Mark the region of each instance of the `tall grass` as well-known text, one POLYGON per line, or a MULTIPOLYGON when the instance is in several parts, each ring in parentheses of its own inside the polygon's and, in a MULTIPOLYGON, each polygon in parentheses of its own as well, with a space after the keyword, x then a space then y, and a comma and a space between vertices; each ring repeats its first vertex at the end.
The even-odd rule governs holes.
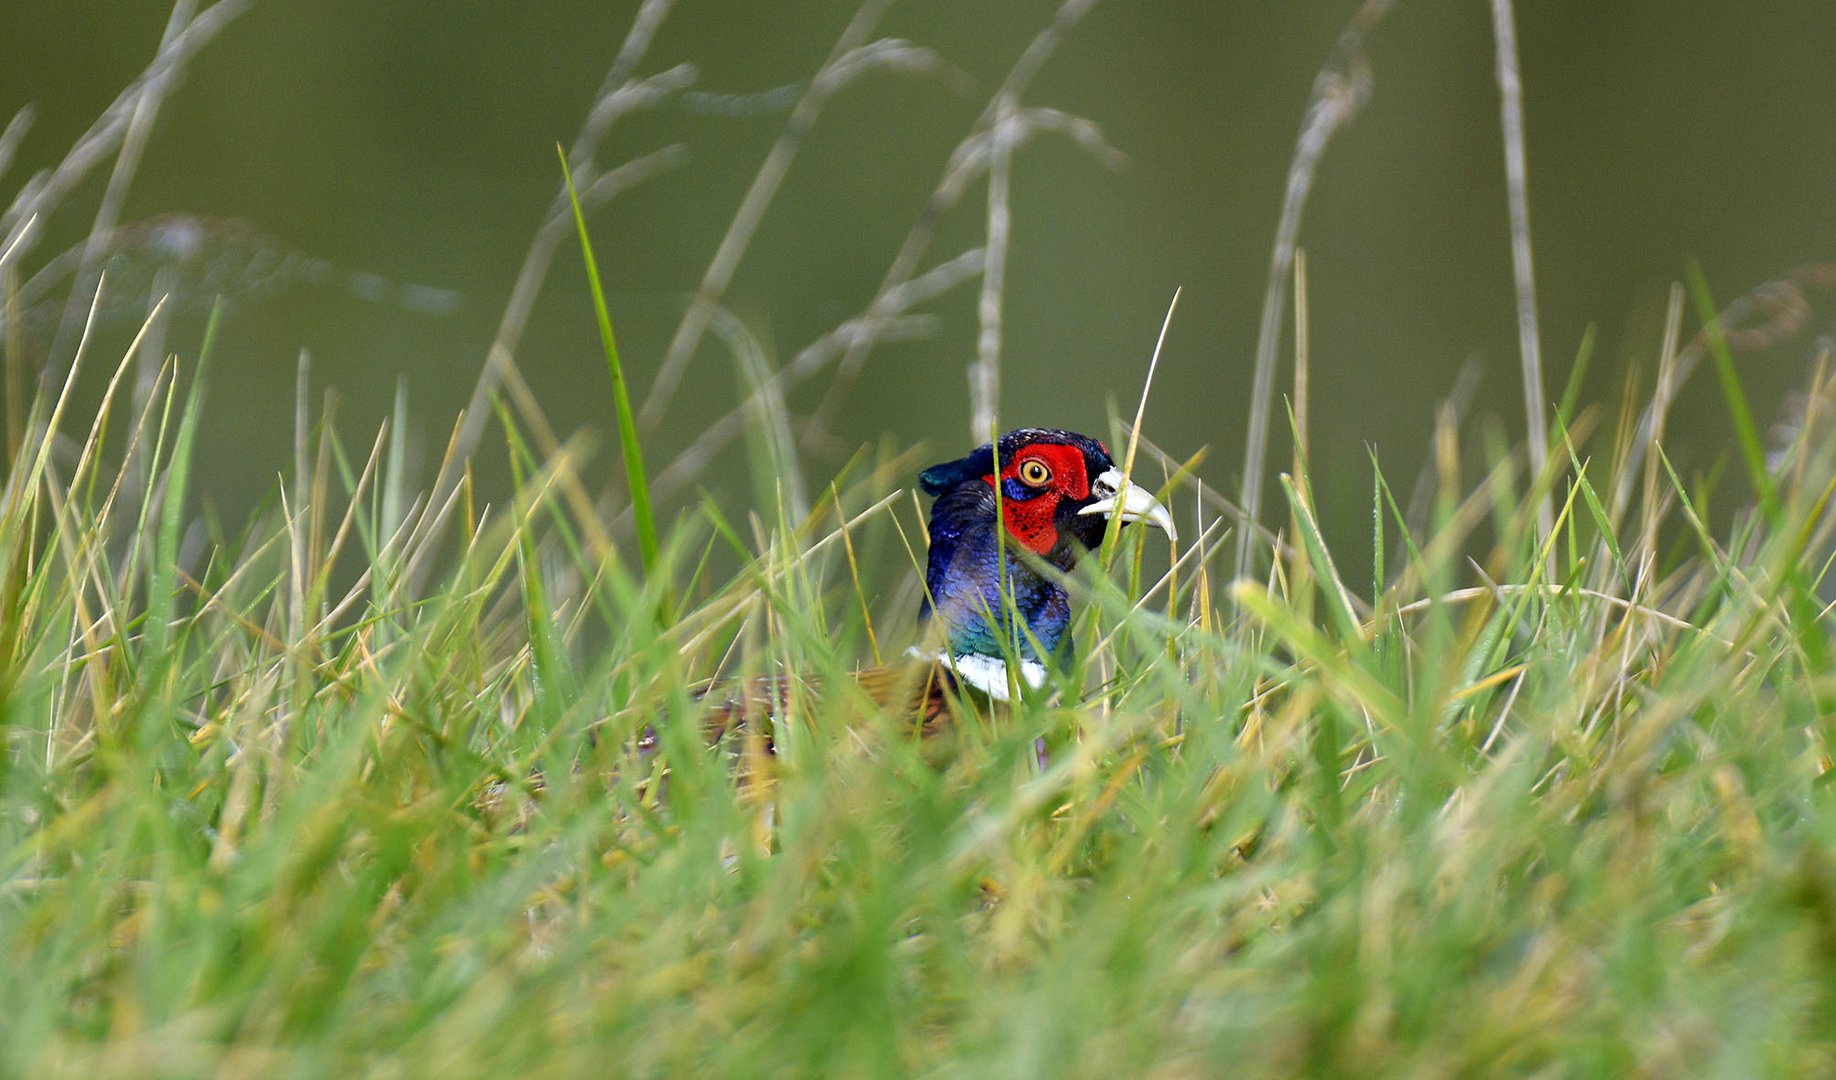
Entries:
MULTIPOLYGON (((741 521, 706 503, 655 530, 640 561, 582 476, 586 445, 553 436, 514 367, 514 347, 573 208, 558 199, 431 485, 409 467, 403 399, 381 429, 352 436, 312 409, 311 368, 301 363, 293 461, 266 504, 242 524, 197 519, 189 502, 209 337, 131 380, 143 342, 103 359, 82 332, 66 377, 31 396, 11 391, 0 532, 0 1051, 3 1074, 828 1074, 1094 1075, 1820 1072, 1836 1067, 1836 848, 1826 579, 1836 467, 1828 370, 1820 366, 1789 442, 1765 454, 1707 284, 1695 281, 1701 330, 1684 345, 1678 292, 1651 395, 1630 392, 1617 415, 1564 395, 1546 448, 1468 442, 1445 410, 1420 516, 1372 460, 1369 582, 1347 580, 1337 513, 1314 498, 1300 396, 1283 533, 1261 533, 1145 437, 1142 415, 1106 434, 1181 513, 1184 545, 1168 550, 1120 528, 1070 582, 1082 618, 1075 663, 1048 698, 969 718, 943 755, 862 695, 849 676, 868 656, 897 657, 912 641, 925 522, 909 483, 927 459, 908 447, 865 449, 803 510, 781 390, 832 365, 844 385, 877 338, 1002 255, 998 238, 921 272, 940 215, 1036 130, 1107 148, 1078 118, 1017 103, 1057 30, 1042 33, 956 154, 869 307, 775 371, 753 364, 748 399, 652 481, 634 467, 627 486, 666 498, 750 418, 775 428, 754 464, 760 505, 741 521), (1746 464, 1747 510, 1717 517, 1702 478, 1679 476, 1657 440, 1681 369, 1712 357, 1746 464), (708 745, 698 693, 710 681, 793 674, 772 727, 708 745), (487 493, 471 477, 482 454, 505 455, 513 485, 487 493), (1267 577, 1235 578, 1239 534, 1267 577), (92 410, 70 389, 86 377, 108 385, 92 410)), ((613 116, 686 85, 691 71, 637 80, 634 70, 669 3, 648 0, 568 161, 586 206, 677 158, 598 173, 591 157, 613 116)), ((708 328, 731 336, 718 300, 787 162, 763 167, 677 340, 677 375, 708 328)), ((870 2, 825 63, 808 110, 859 71, 933 60, 867 36, 882 7, 870 2)), ((980 409, 997 410, 1000 281, 983 289, 980 409)), ((6 219, 5 281, 73 173, 6 219)), ((169 38, 167 66, 238 9, 218 5, 169 38)), ((1293 248, 1299 347, 1305 356, 1306 260, 1293 248)), ((130 138, 130 93, 94 145, 130 138)), ((619 416, 633 452, 645 422, 624 401, 619 416)), ((771 153, 795 154, 801 121, 771 153)))
POLYGON ((420 587, 397 426, 353 444, 303 410, 295 472, 270 508, 237 533, 201 537, 180 515, 197 412, 195 381, 169 365, 140 409, 113 391, 91 417, 41 398, 39 437, 10 462, 1 549, 0 956, 4 1071, 35 1075, 212 1071, 580 1072, 953 1072, 995 1074, 1776 1070, 1827 1069, 1836 900, 1825 611, 1816 602, 1836 460, 1816 416, 1770 472, 1769 508, 1720 525, 1664 460, 1656 496, 1615 519, 1600 494, 1616 467, 1589 411, 1559 436, 1568 468, 1532 478, 1504 451, 1468 482, 1449 438, 1430 525, 1409 531, 1381 473, 1374 476, 1373 563, 1403 550, 1407 566, 1372 597, 1341 577, 1302 472, 1289 479, 1295 535, 1267 582, 1224 585, 1227 533, 1194 528, 1176 576, 1080 573, 1075 591, 1093 615, 1076 670, 1057 696, 971 725, 942 762, 847 687, 870 626, 889 655, 913 637, 906 597, 882 603, 857 583, 908 576, 923 530, 904 488, 919 461, 910 454, 864 456, 803 524, 729 523, 709 510, 666 531, 650 577, 620 558, 578 480, 576 447, 540 454, 501 411, 517 490, 495 507, 462 484, 451 513, 461 544, 420 587), (708 748, 691 690, 702 679, 784 671, 805 675, 775 727, 776 759, 733 769, 757 744, 708 748), (1539 546, 1534 507, 1547 489, 1558 528, 1539 546), (739 557, 738 573, 715 575, 711 547, 739 557), (656 623, 663 590, 679 598, 676 619, 656 623), (655 756, 634 747, 655 726, 655 756))

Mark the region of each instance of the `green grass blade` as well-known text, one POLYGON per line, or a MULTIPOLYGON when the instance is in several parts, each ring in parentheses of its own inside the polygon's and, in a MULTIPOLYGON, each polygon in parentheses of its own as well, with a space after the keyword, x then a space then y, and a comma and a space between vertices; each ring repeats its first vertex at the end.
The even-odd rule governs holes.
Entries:
POLYGON ((1781 515, 1774 484, 1766 464, 1764 447, 1728 346, 1725 331, 1705 277, 1699 266, 1692 265, 1689 270, 1689 283, 1708 341, 1709 349, 1742 456, 1756 493, 1769 520, 1777 524, 1781 515))
POLYGON ((1596 339, 1596 328, 1591 322, 1585 329, 1577 351, 1576 358, 1557 410, 1557 416, 1566 424, 1572 421, 1576 404, 1593 356, 1596 339))
POLYGON ((647 574, 656 568, 659 554, 659 542, 642 455, 642 451, 602 284, 588 230, 567 162, 565 149, 557 145, 570 202, 578 233, 582 254, 613 389, 615 411, 642 559, 647 574))
POLYGON ((220 299, 212 308, 203 337, 196 371, 193 376, 176 434, 160 510, 159 530, 149 595, 148 629, 150 657, 156 665, 168 648, 176 595, 177 555, 191 466, 192 447, 197 432, 203 396, 203 379, 216 339, 223 306, 220 299))
POLYGON ((1298 525, 1309 562, 1327 600, 1327 607, 1337 631, 1346 646, 1356 652, 1362 652, 1367 645, 1344 584, 1331 557, 1307 499, 1292 477, 1283 474, 1281 481, 1298 525))

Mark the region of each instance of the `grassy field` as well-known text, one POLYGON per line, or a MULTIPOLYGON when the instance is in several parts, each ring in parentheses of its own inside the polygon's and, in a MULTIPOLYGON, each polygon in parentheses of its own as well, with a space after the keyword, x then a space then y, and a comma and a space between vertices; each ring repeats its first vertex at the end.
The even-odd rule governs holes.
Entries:
POLYGON ((552 435, 510 367, 465 418, 433 480, 412 468, 402 411, 377 433, 345 434, 313 410, 310 371, 300 369, 295 452, 271 498, 244 524, 201 515, 192 473, 211 338, 103 357, 82 344, 28 407, 22 348, 12 341, 0 566, 0 1075, 962 1075, 1011 1076, 1808 1074, 1836 1069, 1836 850, 1827 564, 1836 473, 1828 373, 1819 365, 1797 426, 1764 446, 1713 301, 1699 281, 1693 303, 1676 293, 1652 388, 1632 382, 1618 409, 1560 394, 1541 453, 1443 420, 1421 479, 1371 470, 1367 552, 1331 551, 1309 488, 1303 395, 1273 531, 1250 530, 1252 577, 1234 573, 1241 515, 1153 445, 1152 403, 1134 474, 1177 511, 1183 544, 1126 531, 1079 568, 1076 664, 1049 696, 967 724, 942 756, 850 689, 849 672, 910 646, 925 532, 915 473, 965 447, 869 447, 800 506, 783 417, 757 397, 753 513, 730 520, 711 504, 653 523, 628 401, 617 401, 627 482, 612 499, 582 479, 590 448, 552 435), (1672 387, 1698 359, 1719 374, 1740 454, 1722 478, 1678 475, 1660 449, 1672 387), (765 760, 756 737, 707 746, 697 687, 784 671, 800 677, 765 760), (511 488, 487 493, 471 467, 508 461, 511 488))
POLYGON ((971 727, 942 762, 844 690, 851 666, 910 643, 911 587, 879 598, 860 581, 905 580, 923 542, 911 453, 863 455, 802 522, 692 515, 666 531, 649 575, 576 480, 573 448, 535 449, 502 413, 519 484, 510 502, 485 507, 465 478, 444 498, 409 493, 393 431, 349 444, 302 413, 298 459, 270 509, 231 534, 183 517, 196 398, 169 363, 144 395, 119 388, 92 417, 45 397, 10 465, 2 529, 0 903, 2 1069, 18 1075, 388 1072, 423 1074, 624 1072, 1082 1074, 1812 1071, 1833 1065, 1825 1021, 1836 976, 1836 812, 1830 794, 1827 614, 1817 596, 1833 455, 1816 422, 1773 464, 1754 459, 1757 508, 1720 527, 1657 454, 1627 482, 1626 437, 1583 439, 1565 426, 1550 474, 1530 485, 1508 452, 1467 483, 1448 428, 1426 525, 1410 530, 1381 473, 1372 474, 1373 582, 1340 578, 1297 473, 1273 571, 1263 581, 1225 581, 1221 518, 1178 482, 1165 493, 1190 528, 1174 567, 1127 536, 1079 575, 1081 664, 1053 698, 971 727), (781 716, 771 769, 705 747, 690 689, 702 678, 781 670, 826 680, 781 716), (1547 493, 1556 530, 1539 545, 1533 507, 1547 493), (653 760, 631 749, 648 724, 664 746, 653 760), (1036 736, 1053 747, 1043 773, 1031 761, 1036 736))

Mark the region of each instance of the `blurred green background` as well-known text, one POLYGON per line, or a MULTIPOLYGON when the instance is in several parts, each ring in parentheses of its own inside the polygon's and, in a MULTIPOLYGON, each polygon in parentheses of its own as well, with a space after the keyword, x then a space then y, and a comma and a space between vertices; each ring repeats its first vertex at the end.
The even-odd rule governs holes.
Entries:
MULTIPOLYGON (((571 140, 636 10, 636 3, 451 4, 420 0, 260 0, 199 58, 163 112, 123 220, 180 212, 251 224, 281 248, 459 296, 446 314, 308 284, 234 299, 210 377, 201 484, 230 513, 260 497, 289 458, 297 353, 312 351, 315 383, 338 390, 341 430, 362 444, 405 383, 421 447, 433 457, 470 392, 525 249, 558 182, 554 143, 571 140)), ((1072 30, 1025 99, 1088 117, 1130 160, 1115 171, 1059 138, 1039 137, 1016 158, 1006 308, 1004 421, 1102 430, 1109 398, 1129 412, 1174 287, 1185 288, 1149 415, 1149 435, 1180 455, 1211 445, 1203 475, 1234 495, 1259 308, 1288 163, 1312 80, 1356 2, 1108 1, 1072 30)), ((1588 397, 1612 402, 1630 363, 1654 366, 1665 291, 1697 259, 1722 300, 1831 252, 1836 213, 1836 5, 1817 0, 1755 4, 1548 0, 1519 10, 1534 235, 1550 393, 1558 395, 1586 326, 1601 333, 1588 397)), ((1468 361, 1485 372, 1476 410, 1522 432, 1508 229, 1488 5, 1401 3, 1368 42, 1375 97, 1328 151, 1302 235, 1311 271, 1316 486, 1335 529, 1367 530, 1369 442, 1402 486, 1423 458, 1436 405, 1468 361)), ((933 0, 896 6, 879 32, 938 50, 969 82, 876 74, 842 92, 817 126, 741 266, 727 300, 781 362, 866 304, 955 146, 1022 49, 1058 8, 1052 0, 933 0)), ((619 125, 599 157, 607 165, 680 140, 689 164, 620 198, 592 220, 628 370, 641 399, 686 302, 788 110, 725 111, 695 97, 619 125)), ((4 188, 54 162, 154 52, 169 6, 140 0, 11 0, 0 9, 0 113, 34 102, 41 113, 4 188)), ((806 467, 819 487, 852 448, 886 437, 953 456, 969 442, 966 364, 975 351, 975 284, 938 301, 935 337, 879 347, 806 467)), ((751 95, 808 79, 856 8, 851 0, 681 0, 639 70, 694 63, 699 93, 751 95)), ((609 389, 576 252, 564 248, 517 360, 558 430, 597 432, 599 477, 615 474, 609 389)), ((742 393, 733 361, 710 334, 649 453, 662 463, 742 393)), ((1683 459, 1704 466, 1731 445, 1715 389, 1699 376, 1671 425, 1683 459)), ((1828 326, 1827 312, 1796 340, 1743 361, 1756 411, 1767 417, 1804 374, 1812 332, 1828 326)), ((926 265, 980 243, 984 204, 979 188, 951 215, 926 265)), ((101 195, 94 183, 64 210, 39 258, 79 240, 101 195)), ((748 497, 737 450, 704 478, 717 494, 748 497)), ((193 298, 170 345, 191 356, 205 298, 193 298)), ((812 409, 826 378, 792 397, 793 412, 812 409)))

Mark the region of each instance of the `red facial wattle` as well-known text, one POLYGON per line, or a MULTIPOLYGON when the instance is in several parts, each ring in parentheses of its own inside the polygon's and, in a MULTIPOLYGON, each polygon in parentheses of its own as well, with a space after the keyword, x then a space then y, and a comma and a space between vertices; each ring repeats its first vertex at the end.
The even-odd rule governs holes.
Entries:
POLYGON ((1001 479, 1003 493, 1016 492, 1027 497, 1008 497, 1001 500, 1003 517, 1009 534, 1029 550, 1042 555, 1049 553, 1060 538, 1055 518, 1061 501, 1066 498, 1080 501, 1090 497, 1089 479, 1082 451, 1071 445, 1043 443, 1027 447, 1013 457, 998 476, 988 475, 982 478, 993 487, 1001 479), (1036 487, 1026 482, 1027 470, 1036 468, 1041 463, 1049 470, 1049 479, 1036 487))

